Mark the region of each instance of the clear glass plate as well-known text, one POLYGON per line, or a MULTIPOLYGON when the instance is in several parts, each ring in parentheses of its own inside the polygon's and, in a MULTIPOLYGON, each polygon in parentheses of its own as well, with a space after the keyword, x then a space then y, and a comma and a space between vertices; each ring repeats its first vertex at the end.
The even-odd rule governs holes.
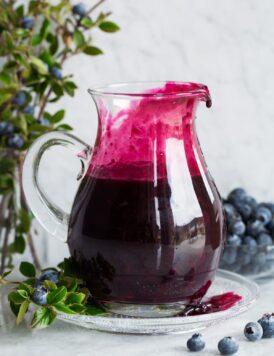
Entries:
POLYGON ((234 273, 222 270, 218 270, 213 284, 207 294, 206 298, 228 292, 233 292, 241 296, 242 300, 228 310, 207 314, 195 316, 179 317, 146 318, 128 317, 116 314, 112 314, 107 316, 94 316, 58 314, 58 319, 63 321, 94 330, 115 333, 152 335, 157 334, 185 333, 197 331, 238 315, 244 312, 256 301, 259 296, 259 287, 254 282, 234 273))

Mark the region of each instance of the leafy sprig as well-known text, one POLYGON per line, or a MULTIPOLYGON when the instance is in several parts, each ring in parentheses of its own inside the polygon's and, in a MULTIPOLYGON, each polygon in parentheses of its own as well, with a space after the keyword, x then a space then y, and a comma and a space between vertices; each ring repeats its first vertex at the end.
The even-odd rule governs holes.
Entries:
MULTIPOLYGON (((75 268, 72 259, 65 259, 57 269, 51 268, 43 271, 39 278, 34 267, 30 262, 21 262, 19 269, 22 275, 28 278, 20 282, 12 282, 7 278, 11 271, 4 273, 0 278, 0 285, 14 284, 17 286, 9 292, 8 297, 11 309, 16 317, 16 324, 18 325, 23 321, 24 317, 27 312, 32 313, 31 328, 45 328, 54 322, 58 313, 88 315, 107 315, 107 313, 94 302, 89 290, 85 287, 85 283, 75 275, 75 268), (43 278, 44 272, 52 272, 59 275, 57 283, 52 280, 43 278), (34 294, 42 290, 46 295, 45 303, 40 304, 34 294)), ((46 274, 50 277, 50 273, 46 274)))
POLYGON ((52 131, 71 131, 72 127, 64 122, 66 115, 65 110, 61 109, 55 111, 49 106, 67 95, 73 97, 78 86, 73 80, 73 75, 69 73, 64 73, 64 65, 66 61, 77 55, 97 56, 103 54, 103 50, 99 48, 91 34, 101 31, 112 33, 119 31, 119 26, 110 20, 111 12, 102 12, 96 13, 99 7, 105 0, 100 0, 88 9, 81 4, 73 5, 71 0, 60 0, 53 4, 48 0, 29 1, 25 6, 16 1, 8 1, 2 0, 0 4, 0 57, 1 61, 0 70, 0 227, 1 243, 0 274, 12 266, 12 258, 15 253, 23 253, 27 245, 29 245, 36 268, 41 267, 35 250, 31 231, 32 221, 32 216, 26 204, 21 185, 17 188, 17 182, 20 178, 23 159, 26 150, 34 140, 44 133, 52 131), (16 201, 19 194, 19 203, 16 201))

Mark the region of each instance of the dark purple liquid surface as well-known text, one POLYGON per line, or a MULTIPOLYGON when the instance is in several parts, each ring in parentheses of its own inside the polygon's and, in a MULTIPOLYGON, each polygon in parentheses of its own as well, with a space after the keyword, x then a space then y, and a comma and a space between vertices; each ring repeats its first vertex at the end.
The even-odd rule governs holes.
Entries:
POLYGON ((156 182, 150 181, 132 181, 98 178, 87 174, 81 183, 71 213, 68 242, 71 254, 77 262, 80 274, 95 297, 104 302, 150 303, 197 302, 204 296, 211 284, 218 264, 222 246, 222 213, 215 186, 207 187, 204 180, 211 182, 205 177, 197 176, 191 178, 191 184, 185 187, 187 194, 193 193, 188 200, 175 193, 174 186, 165 179, 161 179, 156 182), (186 217, 184 222, 177 217, 186 217))

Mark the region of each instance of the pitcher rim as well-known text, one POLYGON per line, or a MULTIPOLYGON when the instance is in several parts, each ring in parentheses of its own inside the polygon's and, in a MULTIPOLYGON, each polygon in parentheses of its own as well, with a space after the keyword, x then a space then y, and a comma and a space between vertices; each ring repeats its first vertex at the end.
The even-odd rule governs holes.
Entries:
POLYGON ((106 85, 87 90, 90 95, 95 96, 111 96, 118 97, 141 98, 145 97, 150 98, 181 97, 188 97, 196 95, 203 94, 203 96, 209 97, 209 94, 207 86, 201 83, 190 82, 184 81, 131 81, 127 82, 119 82, 106 84, 106 85), (190 86, 188 87, 194 87, 194 88, 177 92, 173 91, 162 93, 148 93, 144 91, 154 89, 168 83, 190 86), (133 85, 138 86, 147 86, 147 88, 142 91, 138 92, 131 92, 127 90, 117 91, 118 88, 122 89, 133 85))

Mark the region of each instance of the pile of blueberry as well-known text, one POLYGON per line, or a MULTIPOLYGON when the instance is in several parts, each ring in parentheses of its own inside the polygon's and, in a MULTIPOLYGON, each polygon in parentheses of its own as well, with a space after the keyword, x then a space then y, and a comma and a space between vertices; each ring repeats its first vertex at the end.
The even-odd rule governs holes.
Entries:
POLYGON ((225 213, 227 229, 227 239, 225 248, 221 258, 220 267, 225 269, 244 274, 257 274, 274 271, 274 203, 267 203, 265 202, 259 203, 252 197, 248 195, 244 189, 240 188, 236 188, 229 193, 227 199, 223 200, 223 208, 225 213))
MULTIPOLYGON (((244 334, 248 341, 254 342, 258 341, 263 338, 274 338, 274 314, 266 314, 256 322, 250 322, 245 326, 244 330, 244 334)), ((232 355, 238 352, 239 348, 239 344, 235 338, 229 336, 221 339, 217 346, 219 351, 221 355, 232 355)), ((205 347, 205 342, 201 334, 194 334, 191 338, 187 340, 187 347, 190 351, 195 352, 202 351, 205 347)))
POLYGON ((33 302, 39 305, 46 305, 47 303, 47 299, 48 291, 43 285, 46 280, 54 282, 56 285, 59 281, 59 272, 53 269, 49 269, 44 271, 43 271, 34 286, 34 291, 32 295, 32 298, 33 302))

